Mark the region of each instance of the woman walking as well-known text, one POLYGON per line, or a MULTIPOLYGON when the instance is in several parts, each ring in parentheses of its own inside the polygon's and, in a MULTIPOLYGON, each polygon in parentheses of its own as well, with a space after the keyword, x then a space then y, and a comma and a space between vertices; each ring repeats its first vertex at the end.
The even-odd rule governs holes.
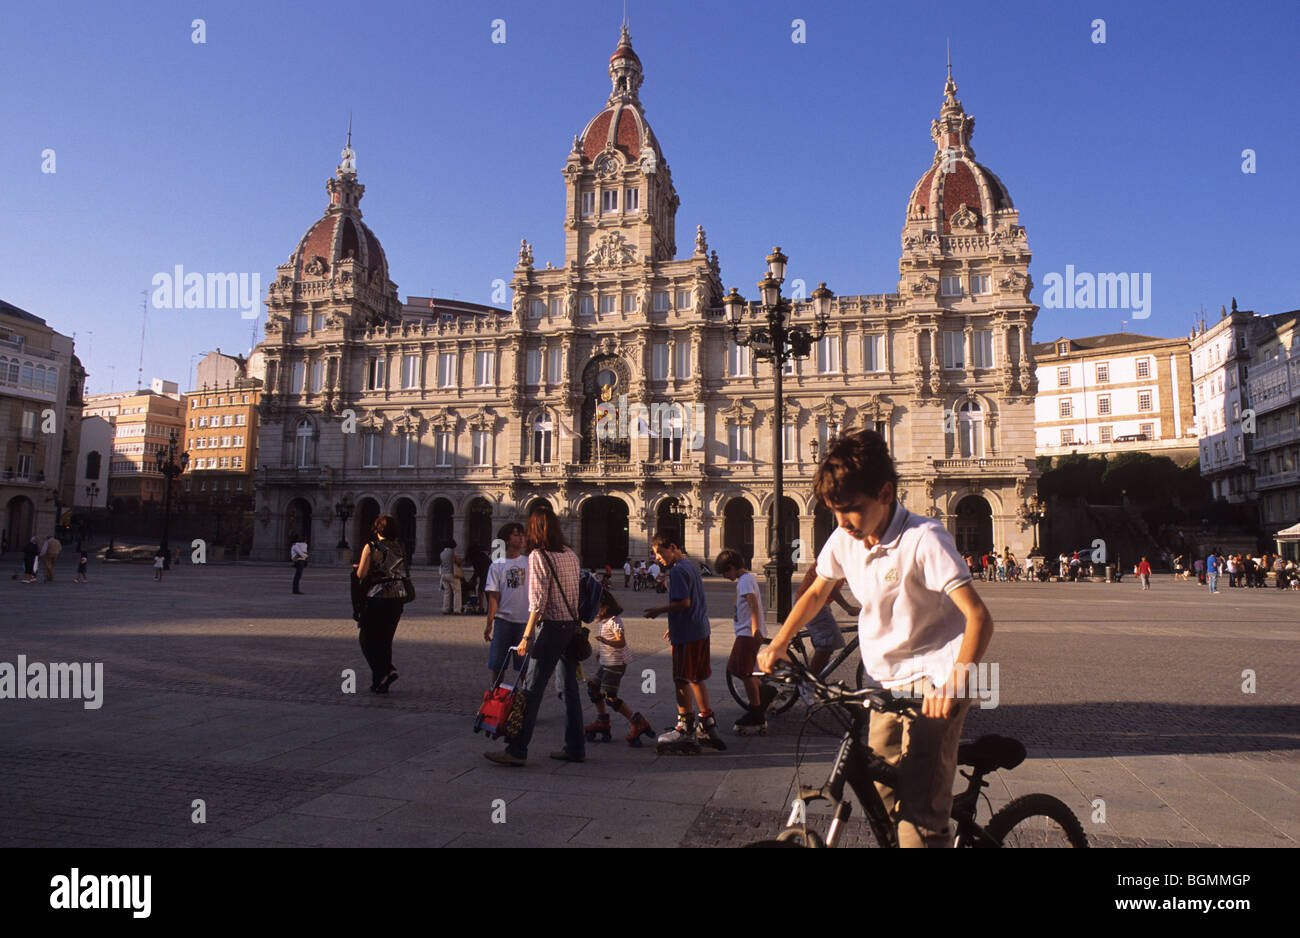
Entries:
POLYGON ((520 766, 526 764, 528 749, 548 682, 558 665, 562 670, 565 713, 564 749, 550 753, 554 759, 576 762, 585 761, 585 739, 577 676, 578 663, 566 653, 578 626, 576 613, 579 597, 579 559, 564 539, 557 517, 548 505, 530 511, 526 528, 529 557, 528 579, 529 617, 517 649, 520 655, 532 654, 520 686, 526 697, 522 731, 502 751, 485 753, 486 758, 501 765, 520 766))
POLYGON ((399 675, 392 663, 392 642, 406 599, 403 578, 408 575, 407 562, 403 548, 397 538, 399 527, 394 515, 384 514, 376 519, 372 530, 376 537, 364 547, 357 568, 357 576, 364 589, 364 609, 359 620, 361 648, 372 673, 371 692, 386 693, 399 675))

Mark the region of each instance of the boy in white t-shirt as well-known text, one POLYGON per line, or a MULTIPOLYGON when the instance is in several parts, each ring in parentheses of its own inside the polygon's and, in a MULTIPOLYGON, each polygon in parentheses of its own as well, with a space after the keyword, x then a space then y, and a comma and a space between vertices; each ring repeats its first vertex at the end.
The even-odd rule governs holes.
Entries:
POLYGON ((971 701, 965 683, 967 666, 981 661, 993 631, 992 618, 972 586, 970 573, 947 530, 938 522, 911 513, 896 500, 897 473, 883 437, 870 429, 844 434, 830 445, 814 477, 814 494, 833 511, 838 525, 818 556, 816 582, 795 605, 779 633, 758 656, 759 667, 769 674, 797 631, 820 609, 837 581, 844 578, 861 606, 858 635, 864 668, 871 682, 892 690, 896 696, 922 696, 919 717, 871 712, 869 746, 898 769, 898 790, 876 786, 898 829, 899 846, 952 846, 949 819, 961 726, 971 701), (958 688, 967 692, 958 700, 958 688))
MULTIPOLYGON (((484 640, 490 643, 488 667, 490 674, 489 683, 495 680, 510 649, 518 644, 523 634, 528 618, 528 598, 527 581, 529 560, 521 552, 525 543, 525 530, 519 522, 510 522, 501 527, 496 536, 505 543, 505 558, 492 561, 486 577, 487 613, 484 640)), ((517 672, 521 664, 520 656, 510 652, 511 666, 517 672)))
POLYGON ((736 583, 737 590, 734 617, 735 638, 726 670, 740 680, 745 687, 749 702, 748 711, 733 726, 733 731, 740 735, 766 735, 767 725, 764 711, 776 695, 776 688, 763 685, 759 677, 755 675, 757 655, 765 636, 762 628, 763 608, 757 580, 747 568, 744 558, 738 551, 727 549, 719 553, 715 560, 715 569, 719 574, 736 583))

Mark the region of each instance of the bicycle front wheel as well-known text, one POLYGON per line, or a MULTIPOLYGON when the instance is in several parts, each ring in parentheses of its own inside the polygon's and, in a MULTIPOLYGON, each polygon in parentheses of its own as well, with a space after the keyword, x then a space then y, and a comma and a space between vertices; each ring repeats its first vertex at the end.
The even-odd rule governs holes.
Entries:
POLYGON ((1087 848, 1089 844, 1080 822, 1068 806, 1055 797, 1039 793, 1014 799, 994 814, 986 829, 987 833, 1004 848, 1087 848))

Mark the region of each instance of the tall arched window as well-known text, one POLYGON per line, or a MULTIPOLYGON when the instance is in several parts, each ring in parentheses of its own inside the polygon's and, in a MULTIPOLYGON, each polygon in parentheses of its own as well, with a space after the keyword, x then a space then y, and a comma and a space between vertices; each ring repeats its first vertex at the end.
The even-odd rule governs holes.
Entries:
POLYGON ((100 478, 101 454, 97 451, 92 451, 86 455, 85 476, 87 480, 97 480, 100 478))
POLYGON ((543 464, 551 463, 553 427, 552 419, 546 414, 541 414, 536 418, 533 429, 533 462, 543 464))
POLYGON ((299 468, 309 467, 314 464, 313 429, 311 422, 305 418, 299 421, 296 431, 295 450, 295 466, 299 468))
POLYGON ((965 458, 979 458, 983 456, 982 440, 982 413, 979 403, 975 401, 968 401, 959 408, 958 432, 960 448, 960 455, 965 458))

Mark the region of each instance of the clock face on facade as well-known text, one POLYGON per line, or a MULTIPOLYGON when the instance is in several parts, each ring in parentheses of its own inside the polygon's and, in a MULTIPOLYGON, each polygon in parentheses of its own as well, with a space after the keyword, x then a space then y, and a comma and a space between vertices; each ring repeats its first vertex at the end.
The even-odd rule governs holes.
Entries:
POLYGON ((618 169, 618 163, 616 159, 608 155, 604 155, 598 159, 595 165, 595 170, 598 176, 602 178, 612 176, 618 169))
POLYGON ((612 370, 604 369, 597 374, 597 386, 601 401, 610 401, 617 383, 617 375, 612 370))

